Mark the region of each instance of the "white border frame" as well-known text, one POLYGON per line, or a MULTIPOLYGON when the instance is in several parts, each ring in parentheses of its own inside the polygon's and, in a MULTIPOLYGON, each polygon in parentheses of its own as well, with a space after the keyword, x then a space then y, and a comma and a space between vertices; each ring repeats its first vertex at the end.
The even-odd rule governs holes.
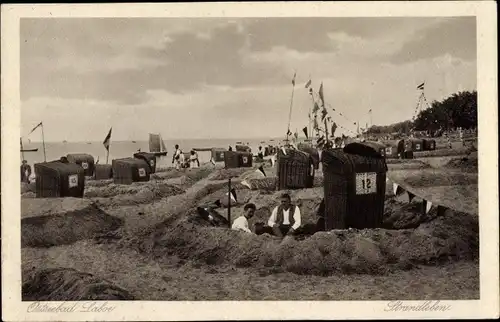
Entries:
MULTIPOLYGON (((382 318, 386 319, 429 318, 498 318, 499 310, 498 200, 497 73, 497 48, 496 3, 491 1, 386 2, 288 2, 249 3, 129 4, 18 5, 2 5, 1 20, 1 46, 2 78, 1 88, 2 188, 2 311, 4 320, 14 321, 143 320, 180 320, 275 319, 364 319, 382 318), (18 159, 8 157, 19 153, 20 116, 19 71, 19 18, 24 17, 249 17, 289 17, 362 16, 366 17, 387 16, 477 16, 477 79, 479 114, 479 155, 480 263, 480 301, 441 301, 441 304, 450 305, 450 310, 443 312, 415 311, 401 312, 386 312, 388 301, 265 301, 197 302, 125 301, 109 303, 116 307, 111 313, 88 314, 82 313, 26 313, 30 302, 21 302, 20 237, 20 184, 18 178, 18 159)), ((406 305, 423 303, 421 301, 404 301, 406 305)))

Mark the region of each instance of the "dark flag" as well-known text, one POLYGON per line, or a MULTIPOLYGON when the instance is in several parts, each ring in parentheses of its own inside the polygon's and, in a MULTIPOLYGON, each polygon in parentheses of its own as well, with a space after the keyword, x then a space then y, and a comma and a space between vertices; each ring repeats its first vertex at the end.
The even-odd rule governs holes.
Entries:
POLYGON ((106 137, 103 142, 104 147, 109 151, 110 141, 112 130, 112 129, 111 127, 106 137))
POLYGON ((308 131, 307 127, 304 127, 302 130, 304 133, 306 137, 307 139, 308 137, 308 131))
POLYGON ((311 78, 305 85, 305 88, 309 88, 309 85, 310 87, 312 80, 311 82, 311 78))
POLYGON ((417 87, 418 90, 424 90, 424 88, 425 82, 422 83, 418 86, 417 87))
POLYGON ((296 74, 295 72, 292 80, 292 85, 295 86, 295 82, 296 74))
POLYGON ((38 127, 42 126, 42 122, 41 122, 35 126, 30 132, 28 135, 34 132, 38 127))
POLYGON ((287 136, 293 135, 292 134, 292 133, 288 128, 287 132, 287 136))
POLYGON ((323 83, 321 83, 319 91, 319 96, 321 100, 322 104, 323 105, 324 105, 324 101, 323 88, 323 83))
POLYGON ((327 108, 323 108, 322 113, 322 120, 323 122, 325 118, 328 114, 327 110, 325 109, 327 108))
POLYGON ((331 135, 334 136, 335 130, 336 132, 337 126, 335 122, 332 124, 331 131, 331 135))

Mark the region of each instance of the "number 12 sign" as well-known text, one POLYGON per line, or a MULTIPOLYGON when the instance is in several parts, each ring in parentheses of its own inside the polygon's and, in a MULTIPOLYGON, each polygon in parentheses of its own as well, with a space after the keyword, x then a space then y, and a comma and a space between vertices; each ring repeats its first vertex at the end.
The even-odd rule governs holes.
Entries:
POLYGON ((377 185, 376 182, 376 178, 377 176, 375 172, 370 172, 368 173, 356 173, 356 195, 367 194, 376 193, 376 189, 377 185))

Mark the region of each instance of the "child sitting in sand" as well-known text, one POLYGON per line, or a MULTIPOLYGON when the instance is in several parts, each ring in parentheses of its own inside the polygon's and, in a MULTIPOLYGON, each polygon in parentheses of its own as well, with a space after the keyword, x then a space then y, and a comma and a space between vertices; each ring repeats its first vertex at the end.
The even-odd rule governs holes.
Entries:
POLYGON ((244 231, 245 232, 251 233, 253 232, 249 229, 248 220, 252 218, 254 215, 256 208, 255 204, 251 203, 244 205, 244 215, 241 216, 235 220, 234 221, 231 228, 234 230, 244 231))

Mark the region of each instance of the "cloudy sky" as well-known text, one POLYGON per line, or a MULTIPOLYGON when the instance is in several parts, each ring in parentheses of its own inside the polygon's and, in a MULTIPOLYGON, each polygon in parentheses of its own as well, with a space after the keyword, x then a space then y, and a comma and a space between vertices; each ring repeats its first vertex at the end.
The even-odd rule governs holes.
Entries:
MULTIPOLYGON (((356 130, 354 122, 369 123, 368 109, 373 109, 372 124, 384 125, 411 118, 418 98, 417 85, 425 80, 427 100, 440 100, 458 90, 476 90, 476 25, 474 16, 457 18, 223 18, 143 18, 97 19, 83 18, 21 19, 21 73, 22 135, 26 135, 37 122, 44 121, 46 141, 101 141, 112 125, 114 140, 143 140, 151 132, 160 132, 166 138, 220 138, 282 136, 286 133, 294 70, 297 74, 292 119, 292 130, 307 125, 307 114, 312 102, 304 86, 310 77, 315 91, 323 81, 325 101, 346 117, 342 117, 330 110, 333 120, 348 130, 356 130)), ((29 137, 36 141, 38 134, 34 133, 29 137)))

